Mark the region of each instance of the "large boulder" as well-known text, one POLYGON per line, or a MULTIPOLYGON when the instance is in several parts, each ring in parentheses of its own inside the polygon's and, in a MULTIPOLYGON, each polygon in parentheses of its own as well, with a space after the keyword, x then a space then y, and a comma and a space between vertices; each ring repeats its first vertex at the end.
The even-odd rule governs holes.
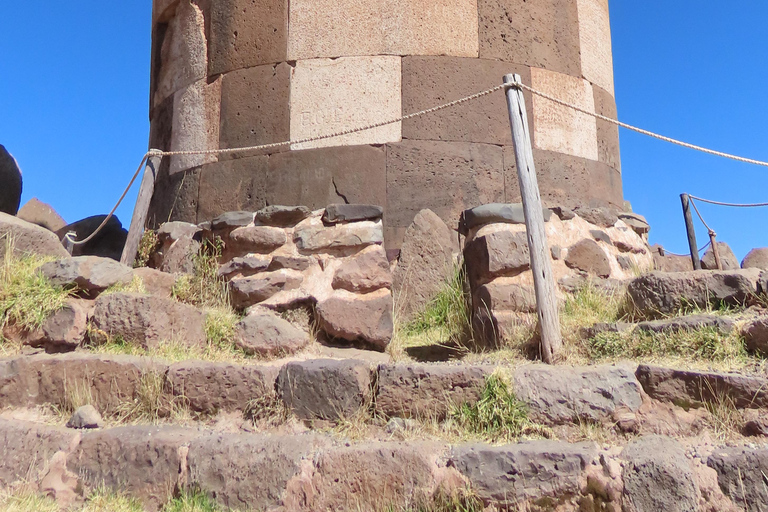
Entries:
POLYGON ((72 288, 87 296, 93 297, 110 287, 116 285, 127 285, 132 282, 134 275, 131 268, 112 259, 93 256, 79 256, 50 262, 43 264, 38 270, 55 285, 72 288))
POLYGON ((455 269, 455 256, 458 252, 458 237, 433 211, 424 209, 418 213, 406 231, 398 263, 393 275, 393 286, 400 310, 398 314, 406 321, 424 309, 450 278, 455 269))
POLYGON ((555 367, 544 365, 530 365, 517 368, 514 377, 514 390, 517 398, 527 404, 531 417, 538 421, 550 424, 564 424, 581 421, 604 422, 609 421, 618 409, 637 411, 642 403, 642 390, 631 370, 618 366, 582 367, 555 367))
POLYGON ((471 288, 474 289, 500 276, 512 276, 522 273, 530 268, 530 255, 526 233, 501 230, 478 236, 468 241, 464 249, 464 259, 471 288))
POLYGON ((3 145, 0 145, 0 182, 2 185, 0 196, 0 212, 12 215, 16 215, 18 211, 22 192, 22 174, 18 164, 14 157, 7 151, 3 145))
POLYGON ((4 213, 0 213, 0 258, 4 258, 10 244, 13 250, 13 254, 18 257, 31 255, 50 256, 61 258, 70 257, 68 253, 55 234, 44 228, 4 213))
POLYGON ((504 446, 467 445, 454 448, 448 459, 449 466, 455 467, 468 481, 473 491, 484 501, 517 508, 527 502, 536 500, 559 501, 579 494, 586 469, 597 457, 597 447, 591 443, 572 444, 552 441, 534 441, 504 446))
POLYGON ((741 268, 758 268, 762 270, 768 270, 768 248, 755 248, 748 253, 742 261, 741 268))
POLYGON ((341 290, 317 304, 316 313, 319 327, 332 338, 353 342, 359 342, 375 350, 384 351, 391 340, 394 332, 393 315, 393 301, 391 292, 385 288, 365 295, 355 294, 341 290))
POLYGON ((54 232, 62 228, 66 225, 66 221, 48 204, 43 202, 36 198, 32 198, 17 212, 17 217, 28 222, 38 225, 54 232))
POLYGON ((316 419, 327 420, 337 420, 341 418, 350 418, 357 414, 370 398, 372 380, 371 371, 366 362, 354 360, 317 359, 313 360, 287 363, 280 371, 277 383, 278 392, 285 405, 301 419, 312 420, 316 419))
POLYGON ((751 352, 764 355, 768 355, 768 316, 760 316, 749 321, 744 326, 742 331, 745 341, 747 349, 751 352))
MULTIPOLYGON (((73 246, 72 256, 90 255, 111 258, 119 261, 127 238, 127 233, 117 216, 112 216, 98 234, 87 243, 73 246)), ((106 217, 105 215, 98 215, 83 219, 68 225, 55 232, 61 241, 70 231, 75 233, 74 237, 76 241, 84 240, 88 237, 99 227, 106 217)))
MULTIPOLYGON (((724 242, 717 242, 718 251, 722 267, 720 270, 732 270, 741 268, 738 260, 729 245, 724 242)), ((708 270, 718 270, 713 249, 710 247, 701 259, 702 268, 708 270)))
POLYGON ((390 417, 429 419, 444 419, 451 406, 459 406, 465 403, 474 404, 480 399, 486 383, 486 377, 490 372, 489 368, 463 365, 383 364, 378 367, 376 406, 377 413, 390 417))
POLYGON ((627 512, 654 512, 662 510, 673 512, 698 512, 698 490, 691 466, 681 445, 672 438, 660 436, 647 436, 631 443, 624 449, 621 456, 626 462, 623 471, 624 490, 623 509, 627 512))
POLYGON ((606 278, 610 276, 611 272, 610 262, 607 255, 596 241, 588 239, 583 239, 567 249, 565 262, 568 267, 580 270, 596 276, 606 278))
POLYGON ((269 310, 259 310, 250 314, 237 324, 235 342, 238 347, 248 354, 271 357, 281 355, 290 355, 300 350, 309 344, 310 338, 308 334, 269 310))
POLYGON ((370 246, 359 253, 344 260, 342 266, 337 269, 333 278, 332 285, 333 289, 343 289, 351 292, 362 293, 368 293, 379 289, 392 287, 392 275, 385 251, 381 246, 370 246))
POLYGON ((729 448, 717 448, 707 461, 707 465, 717 471, 717 478, 720 489, 736 504, 743 505, 746 510, 753 511, 768 510, 768 487, 765 481, 768 470, 768 448, 740 446, 729 448))
POLYGON ((191 306, 159 297, 128 293, 116 293, 100 296, 96 301, 92 319, 93 326, 96 330, 94 341, 105 341, 97 338, 105 336, 112 338, 119 337, 125 342, 147 348, 153 348, 164 342, 176 341, 189 346, 204 346, 206 342, 204 326, 204 313, 191 306))
POLYGON ((636 278, 629 283, 627 293, 638 313, 648 318, 658 317, 675 313, 683 307, 694 307, 705 308, 709 305, 743 305, 748 298, 757 293, 760 269, 747 269, 746 270, 677 272, 673 273, 655 272, 636 278))

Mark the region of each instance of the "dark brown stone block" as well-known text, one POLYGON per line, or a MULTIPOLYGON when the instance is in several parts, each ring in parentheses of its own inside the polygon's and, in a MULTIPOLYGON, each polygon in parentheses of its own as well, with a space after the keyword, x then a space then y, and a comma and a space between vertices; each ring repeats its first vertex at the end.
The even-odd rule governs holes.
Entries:
MULTIPOLYGON (((607 165, 620 172, 621 170, 619 136, 618 126, 603 120, 597 119, 596 123, 599 161, 607 165)), ((593 85, 593 92, 595 108, 596 113, 613 119, 617 119, 617 112, 615 100, 611 94, 597 86, 593 85)))
MULTIPOLYGON (((454 100, 500 84, 504 75, 510 73, 520 73, 524 83, 530 83, 530 69, 526 66, 509 64, 497 61, 466 58, 426 56, 403 57, 402 68, 402 100, 403 114, 408 114, 454 100)), ((511 133, 505 95, 500 91, 474 101, 403 122, 403 138, 410 139, 479 142, 502 144, 511 144, 511 133)), ((526 104, 532 104, 530 94, 526 92, 526 104)))
MULTIPOLYGON (((177 221, 196 223, 198 204, 198 196, 201 168, 194 168, 168 176, 167 165, 162 164, 150 206, 148 221, 148 226, 157 227, 166 222, 177 221)), ((170 159, 164 157, 163 162, 167 163, 170 159)))
POLYGON ((243 210, 252 212, 266 207, 265 194, 265 184, 268 156, 255 156, 248 158, 229 160, 202 166, 202 170, 200 174, 200 198, 197 215, 200 222, 210 220, 226 212, 243 210))
MULTIPOLYGON (((549 151, 533 149, 534 159, 543 204, 548 207, 562 206, 572 208, 579 206, 597 207, 602 206, 611 206, 619 209, 623 207, 623 199, 621 174, 606 164, 599 162, 549 151)), ((503 151, 505 172, 505 201, 509 203, 521 201, 513 146, 505 146, 503 151)))
POLYGON ((209 44, 209 61, 208 74, 213 75, 225 73, 234 70, 269 63, 285 61, 287 57, 288 19, 288 0, 217 0, 212 4, 209 44))
POLYGON ((266 199, 268 204, 295 205, 303 205, 313 209, 323 208, 332 203, 368 204, 386 206, 386 156, 384 148, 369 146, 347 146, 296 151, 274 154, 269 157, 269 167, 266 179, 266 199))
MULTIPOLYGON (((232 72, 223 76, 222 87, 220 143, 220 148, 237 148, 286 141, 290 139, 290 77, 291 67, 284 62, 275 66, 271 65, 260 66, 232 72)), ((220 160, 288 150, 288 145, 266 151, 220 155, 220 160)))
POLYGON ((479 53, 480 58, 496 59, 538 67, 575 76, 581 76, 579 24, 576 0, 542 0, 530 1, 508 0, 478 0, 480 46, 479 53))
POLYGON ((385 221, 387 226, 408 227, 419 211, 426 208, 435 212, 450 227, 455 227, 463 210, 483 204, 503 201, 504 187, 502 149, 494 145, 471 143, 456 143, 411 140, 387 145, 387 201, 385 221))

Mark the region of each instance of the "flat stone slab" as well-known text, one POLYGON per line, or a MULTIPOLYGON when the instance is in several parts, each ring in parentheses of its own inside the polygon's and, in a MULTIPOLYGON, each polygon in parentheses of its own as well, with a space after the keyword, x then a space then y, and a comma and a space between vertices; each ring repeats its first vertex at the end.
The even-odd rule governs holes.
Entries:
POLYGON ((48 278, 54 285, 77 289, 87 295, 94 296, 112 286, 120 284, 127 285, 133 281, 133 272, 131 268, 113 259, 94 256, 79 256, 45 263, 37 270, 48 278))
POLYGON ((738 408, 757 408, 768 407, 768 378, 738 374, 687 370, 677 370, 649 365, 641 365, 637 368, 636 375, 644 390, 652 398, 666 402, 670 402, 685 408, 702 406, 706 402, 720 403, 720 401, 727 398, 738 408))
POLYGON ((272 205, 255 212, 255 221, 266 226, 287 227, 291 227, 297 224, 309 216, 312 212, 305 206, 288 206, 272 205))
MULTIPOLYGON (((461 215, 459 222, 459 231, 462 235, 466 236, 471 229, 485 225, 494 223, 525 224, 525 218, 522 203, 516 203, 507 204, 501 203, 492 203, 465 210, 461 215)), ((545 222, 549 221, 553 212, 547 208, 542 208, 545 222)))
POLYGON ((384 211, 382 207, 374 205, 358 204, 333 204, 326 207, 322 217, 323 222, 333 224, 344 222, 354 222, 368 220, 378 220, 382 218, 384 211))
POLYGON ((528 405, 531 417, 546 424, 565 424, 583 420, 597 422, 609 421, 616 410, 623 407, 635 412, 642 403, 642 389, 629 368, 617 366, 583 367, 554 367, 542 365, 522 366, 516 370, 513 379, 516 396, 528 405))
POLYGON ((227 212, 217 217, 211 221, 211 230, 233 229, 238 227, 247 226, 253 222, 254 218, 254 212, 236 211, 227 212))
POLYGON ((674 332, 698 330, 708 328, 714 329, 723 334, 728 334, 733 330, 735 323, 732 319, 725 317, 713 315, 690 315, 682 317, 652 321, 645 321, 637 324, 637 328, 641 331, 658 333, 667 332, 674 332))

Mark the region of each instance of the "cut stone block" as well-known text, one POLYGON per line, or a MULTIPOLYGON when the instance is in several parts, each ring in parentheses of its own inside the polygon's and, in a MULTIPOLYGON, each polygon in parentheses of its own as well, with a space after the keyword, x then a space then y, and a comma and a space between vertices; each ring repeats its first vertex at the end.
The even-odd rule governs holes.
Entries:
MULTIPOLYGON (((534 144, 537 148, 598 161, 597 131, 595 118, 560 105, 539 96, 533 96, 533 126, 534 144)), ((567 75, 536 68, 532 68, 531 72, 533 88, 594 113, 594 96, 591 84, 585 80, 567 75)))
POLYGON ((529 1, 507 0, 478 0, 480 45, 479 52, 480 58, 501 60, 507 62, 513 62, 576 76, 581 75, 580 62, 580 45, 577 4, 572 0, 543 0, 529 1))
MULTIPOLYGON (((299 60, 292 72, 290 99, 290 132, 291 140, 316 137, 401 117, 401 58, 392 56, 346 57, 333 60, 329 59, 299 60)), ((397 122, 386 126, 347 135, 306 143, 290 145, 292 150, 324 147, 395 142, 401 140, 401 123, 397 122)), ((337 40, 339 34, 332 31, 327 33, 337 40)))
MULTIPOLYGON (((241 210, 255 211, 266 206, 266 171, 269 158, 265 156, 254 156, 248 158, 220 161, 216 163, 203 166, 200 173, 199 188, 199 203, 197 211, 197 219, 202 222, 210 220, 227 212, 241 210)), ((173 198, 166 198, 172 202, 173 198)))
POLYGON ((215 75, 229 72, 233 70, 269 63, 286 61, 288 34, 288 0, 216 0, 211 3, 211 30, 209 46, 209 62, 208 75, 215 75))
POLYGON ((578 10, 579 31, 581 62, 581 73, 588 81, 599 86, 610 93, 614 93, 613 67, 609 10, 609 0, 577 0, 578 10))
POLYGON ((446 55, 472 57, 478 57, 478 13, 476 0, 390 0, 383 2, 376 0, 291 0, 290 5, 290 32, 288 44, 288 60, 296 60, 323 57, 337 57, 353 55, 446 55))
MULTIPOLYGON (((221 99, 221 80, 217 79, 210 84, 205 81, 196 82, 183 90, 174 95, 173 112, 173 125, 171 133, 170 151, 199 150, 219 149, 219 141, 220 109, 221 99)), ((209 155, 180 155, 170 157, 170 175, 204 164, 217 161, 217 154, 209 155)))

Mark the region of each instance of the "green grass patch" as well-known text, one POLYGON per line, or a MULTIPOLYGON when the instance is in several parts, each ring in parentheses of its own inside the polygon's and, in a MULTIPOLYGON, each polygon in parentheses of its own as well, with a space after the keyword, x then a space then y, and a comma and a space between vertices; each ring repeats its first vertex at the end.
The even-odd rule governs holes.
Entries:
POLYGON ((140 240, 136 258, 133 266, 134 268, 145 267, 147 266, 152 255, 160 246, 160 242, 156 231, 148 229, 143 234, 140 240))
POLYGON ((219 262, 222 252, 223 244, 220 238, 213 241, 204 240, 198 253, 194 258, 194 273, 190 275, 184 275, 176 281, 172 293, 173 297, 178 301, 202 308, 231 308, 230 304, 227 284, 225 280, 218 276, 219 262))
POLYGON ((527 406, 515 396, 503 378, 495 372, 487 378, 480 400, 473 404, 464 403, 458 406, 452 406, 449 412, 449 419, 455 421, 460 428, 491 442, 506 441, 529 435, 549 437, 547 429, 529 420, 527 406))
POLYGON ((669 331, 660 333, 646 332, 637 329, 626 333, 601 333, 586 342, 588 352, 591 359, 617 359, 678 357, 706 361, 748 361, 748 356, 743 339, 735 332, 726 335, 711 327, 693 330, 669 331))
POLYGON ((13 324, 22 329, 29 330, 39 328, 50 315, 64 307, 67 299, 71 296, 72 292, 60 286, 53 285, 47 278, 37 271, 37 267, 53 259, 33 256, 19 258, 13 254, 10 243, 0 266, 0 323, 3 327, 9 324, 13 324))
POLYGON ((468 334, 470 327, 470 312, 465 291, 466 277, 463 268, 457 267, 435 297, 424 310, 404 326, 405 335, 417 335, 433 329, 440 329, 449 337, 458 341, 468 334))
POLYGON ((574 294, 568 295, 561 311, 561 322, 564 334, 577 333, 580 327, 588 327, 601 322, 609 323, 618 321, 625 316, 625 307, 623 293, 612 293, 598 289, 593 285, 589 284, 577 290, 574 294))
POLYGON ((231 509, 226 509, 218 505, 206 494, 199 491, 193 491, 185 493, 180 496, 172 499, 169 503, 164 506, 161 512, 223 512, 231 509))

